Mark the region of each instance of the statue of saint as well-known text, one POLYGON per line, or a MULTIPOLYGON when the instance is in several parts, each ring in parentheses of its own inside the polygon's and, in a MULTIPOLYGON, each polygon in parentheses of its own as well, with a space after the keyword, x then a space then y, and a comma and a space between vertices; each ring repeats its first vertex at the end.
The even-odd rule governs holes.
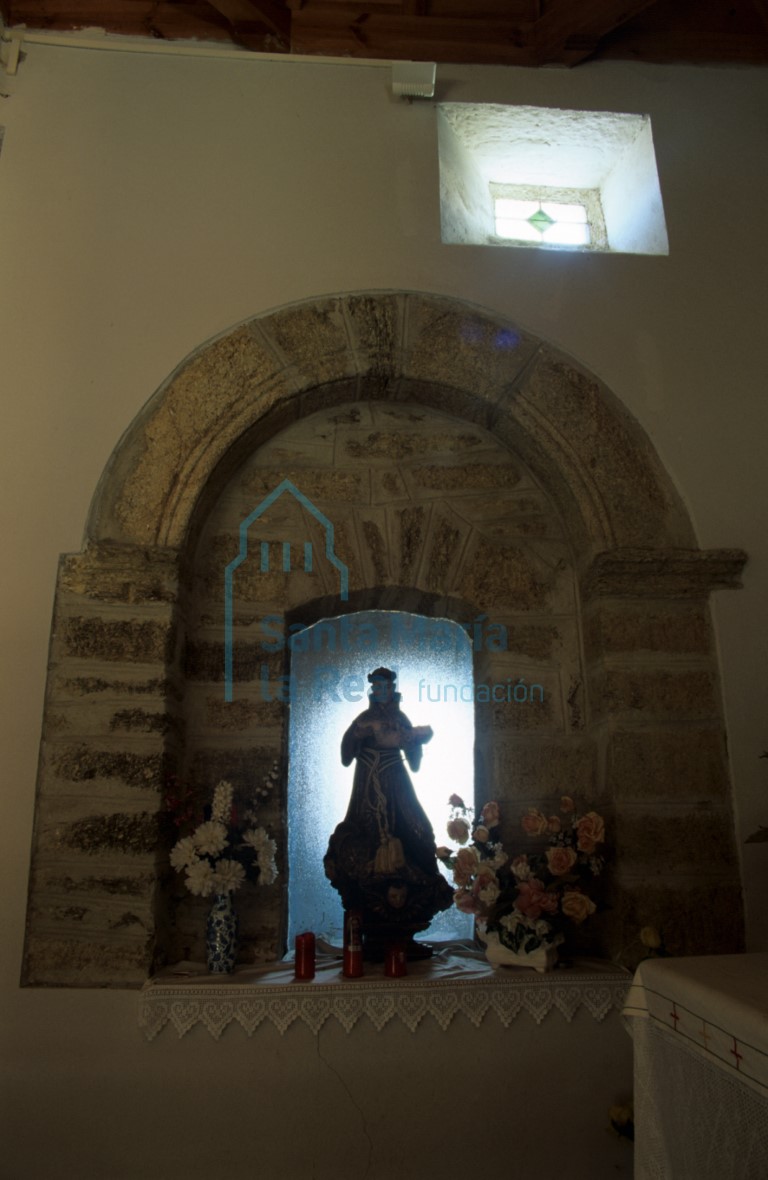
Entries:
POLYGON ((395 672, 379 667, 367 676, 371 687, 369 708, 358 716, 341 739, 341 761, 347 767, 356 759, 353 787, 346 816, 332 834, 324 861, 326 875, 341 895, 346 910, 362 910, 365 954, 370 959, 383 959, 388 943, 405 940, 409 957, 426 957, 432 952, 422 944, 413 943, 413 934, 427 928, 435 914, 452 906, 453 891, 438 869, 433 829, 415 793, 406 765, 414 772, 420 768, 424 745, 433 737, 430 726, 415 727, 400 709, 400 694, 395 691, 395 672))

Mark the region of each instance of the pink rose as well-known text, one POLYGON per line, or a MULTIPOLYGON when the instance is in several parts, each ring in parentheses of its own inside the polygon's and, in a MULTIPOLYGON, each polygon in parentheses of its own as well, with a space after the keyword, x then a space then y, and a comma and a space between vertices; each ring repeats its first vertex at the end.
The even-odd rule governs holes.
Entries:
POLYGON ((569 796, 561 796, 560 810, 564 813, 572 813, 575 808, 574 800, 569 796))
POLYGON ((596 906, 585 894, 577 891, 564 891, 561 904, 562 912, 576 923, 581 923, 591 914, 595 912, 596 906))
POLYGON ((527 814, 522 817, 522 826, 525 832, 530 836, 541 836, 546 833, 548 822, 546 817, 536 808, 529 808, 527 814))
POLYGON ((548 834, 558 834, 561 830, 561 819, 557 816, 550 816, 548 820, 547 828, 548 834))
POLYGON ((456 884, 464 886, 468 885, 474 876, 478 868, 479 862, 479 858, 475 849, 471 847, 459 849, 457 854, 453 872, 456 884))
POLYGON ((575 852, 572 848, 558 847, 547 849, 546 854, 547 866, 551 874, 555 876, 563 876, 567 874, 577 860, 577 856, 575 852))
POLYGON ((517 886, 518 896, 515 904, 519 911, 533 919, 539 918, 542 912, 553 913, 557 911, 557 898, 555 894, 546 891, 542 882, 535 878, 531 878, 527 881, 520 882, 517 886))
POLYGON ((462 798, 456 794, 452 794, 449 799, 449 804, 453 807, 460 808, 465 810, 465 806, 464 802, 462 798))
POLYGON ((473 895, 472 891, 462 889, 454 892, 454 902, 456 906, 461 912, 476 915, 480 914, 480 903, 473 895))
POLYGON ((601 816, 594 812, 589 812, 575 824, 578 838, 577 845, 579 850, 588 854, 594 853, 597 845, 603 842, 605 835, 604 822, 601 816))
POLYGON ((487 827, 480 825, 473 831, 472 835, 474 842, 483 844, 487 843, 490 837, 490 833, 487 827))
POLYGON ((447 833, 451 839, 460 844, 466 844, 470 833, 470 829, 468 821, 460 816, 449 821, 447 825, 447 833))
POLYGON ((484 823, 488 828, 492 828, 498 825, 500 820, 500 813, 498 804, 494 801, 490 801, 483 806, 481 813, 481 817, 484 823))

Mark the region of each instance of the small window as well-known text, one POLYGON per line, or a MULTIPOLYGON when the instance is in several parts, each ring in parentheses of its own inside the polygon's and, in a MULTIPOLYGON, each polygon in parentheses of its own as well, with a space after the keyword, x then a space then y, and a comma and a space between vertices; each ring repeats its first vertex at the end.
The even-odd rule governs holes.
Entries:
POLYGON ((443 103, 438 106, 438 139, 440 174, 441 238, 446 244, 619 253, 667 254, 669 250, 649 116, 632 113, 581 111, 488 104, 443 103))
POLYGON ((600 250, 605 248, 606 232, 599 191, 548 186, 520 185, 491 182, 489 186, 494 215, 494 236, 503 244, 562 249, 600 250))

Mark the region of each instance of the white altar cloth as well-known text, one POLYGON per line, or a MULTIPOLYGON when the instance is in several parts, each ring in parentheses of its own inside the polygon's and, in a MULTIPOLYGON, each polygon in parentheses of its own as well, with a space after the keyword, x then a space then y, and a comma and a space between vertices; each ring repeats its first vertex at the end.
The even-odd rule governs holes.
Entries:
POLYGON ((768 953, 646 960, 638 968, 624 1009, 634 1041, 635 1180, 756 1180, 768 1178, 768 953))
POLYGON ((295 1021, 304 1022, 316 1034, 327 1020, 334 1017, 348 1033, 363 1016, 380 1032, 390 1020, 399 1019, 413 1032, 427 1015, 445 1031, 459 1013, 477 1027, 488 1014, 494 1014, 506 1028, 521 1012, 527 1012, 538 1024, 554 1009, 570 1022, 580 1008, 600 1022, 612 1010, 622 1011, 631 979, 629 972, 601 960, 577 960, 573 966, 542 974, 523 968, 492 968, 481 953, 468 947, 439 949, 431 960, 409 963, 406 977, 394 979, 385 977, 382 965, 367 965, 361 979, 344 979, 338 955, 318 955, 316 978, 306 983, 295 980, 292 962, 240 968, 229 976, 209 975, 201 964, 180 964, 149 980, 140 994, 139 1025, 151 1041, 169 1023, 181 1037, 199 1022, 216 1038, 233 1022, 250 1035, 265 1021, 284 1033, 295 1021))

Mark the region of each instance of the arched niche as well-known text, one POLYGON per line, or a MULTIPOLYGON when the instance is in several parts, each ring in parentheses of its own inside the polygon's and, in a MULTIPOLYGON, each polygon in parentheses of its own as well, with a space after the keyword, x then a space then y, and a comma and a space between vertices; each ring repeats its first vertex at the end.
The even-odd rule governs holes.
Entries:
MULTIPOLYGON (((451 299, 415 293, 368 292, 301 303, 249 321, 193 353, 152 398, 118 444, 93 498, 84 552, 62 558, 57 591, 35 828, 24 983, 130 987, 179 946, 179 930, 167 898, 169 830, 162 799, 177 772, 201 791, 223 777, 251 781, 284 755, 285 707, 239 691, 230 704, 222 696, 223 646, 219 620, 196 599, 211 523, 241 471, 255 472, 254 494, 281 470, 280 446, 320 421, 357 436, 357 463, 366 467, 366 440, 392 422, 392 435, 450 440, 435 460, 458 496, 405 479, 398 500, 351 504, 333 495, 337 461, 326 461, 325 510, 346 524, 352 602, 431 611, 465 622, 489 608, 509 613, 514 641, 498 673, 480 657, 475 674, 514 674, 522 659, 543 660, 557 709, 527 729, 489 710, 477 726, 478 791, 503 803, 510 840, 519 808, 569 792, 599 804, 609 817, 613 855, 607 911, 583 945, 593 953, 616 954, 647 921, 660 924, 679 953, 739 947, 741 911, 716 663, 706 600, 710 589, 738 585, 743 553, 698 551, 685 509, 643 430, 600 382, 557 349, 491 314, 451 299), (518 512, 467 522, 459 509, 475 435, 496 464, 506 463, 539 497, 547 520, 526 535, 518 512), (414 541, 413 523, 428 502, 429 522, 414 541), (418 562, 403 563, 416 544, 424 549, 418 562)), ((274 585, 258 610, 333 612, 334 589, 274 585)), ((272 954, 279 949, 280 886, 270 898, 252 902, 251 936, 272 954)), ((236 684, 252 683, 257 652, 241 628, 236 684)), ((267 822, 281 828, 281 799, 275 794, 267 822)), ((236 552, 222 530, 218 560, 236 552)), ((386 471, 385 452, 372 466, 386 471)))

